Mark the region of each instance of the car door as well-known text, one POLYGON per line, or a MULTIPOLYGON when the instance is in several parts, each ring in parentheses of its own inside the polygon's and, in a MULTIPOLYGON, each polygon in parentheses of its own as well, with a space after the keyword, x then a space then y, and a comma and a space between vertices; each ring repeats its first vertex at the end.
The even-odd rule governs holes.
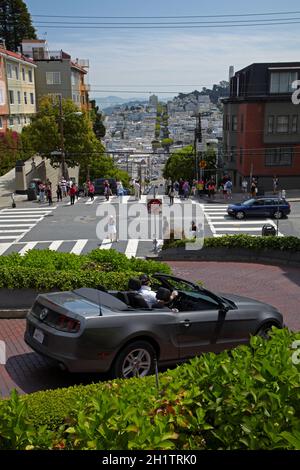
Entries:
POLYGON ((219 348, 217 339, 224 319, 224 312, 221 311, 219 303, 204 291, 190 292, 185 295, 186 308, 176 314, 177 330, 177 342, 179 349, 179 355, 180 359, 187 359, 205 352, 212 351, 218 352, 219 348))
POLYGON ((260 199, 256 199, 258 200, 254 200, 252 204, 247 207, 247 216, 256 216, 256 217, 265 215, 265 210, 264 201, 260 199))

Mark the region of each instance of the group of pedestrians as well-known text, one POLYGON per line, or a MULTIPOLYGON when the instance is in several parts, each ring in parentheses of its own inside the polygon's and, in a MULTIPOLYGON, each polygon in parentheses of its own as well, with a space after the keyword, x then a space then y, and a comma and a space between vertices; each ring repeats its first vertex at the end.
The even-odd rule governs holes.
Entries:
POLYGON ((42 203, 48 202, 49 206, 53 204, 52 195, 52 184, 50 180, 48 179, 47 178, 46 182, 40 182, 40 185, 39 183, 38 188, 39 202, 42 203))

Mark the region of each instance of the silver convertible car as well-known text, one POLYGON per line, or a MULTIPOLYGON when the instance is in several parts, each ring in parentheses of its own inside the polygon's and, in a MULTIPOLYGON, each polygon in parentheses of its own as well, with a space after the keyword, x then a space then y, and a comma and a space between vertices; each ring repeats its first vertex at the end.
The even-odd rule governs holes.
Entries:
POLYGON ((155 274, 152 278, 152 290, 163 287, 172 291, 177 290, 178 294, 168 307, 151 309, 139 293, 132 291, 108 291, 87 288, 83 288, 72 291, 43 294, 39 295, 28 315, 25 341, 35 351, 57 361, 61 367, 72 372, 111 372, 113 377, 124 377, 143 376, 153 373, 156 363, 160 366, 175 364, 185 361, 192 357, 208 351, 217 352, 248 343, 251 335, 261 335, 266 337, 271 326, 283 327, 283 317, 274 307, 252 299, 229 294, 215 294, 189 281, 163 274, 155 274))

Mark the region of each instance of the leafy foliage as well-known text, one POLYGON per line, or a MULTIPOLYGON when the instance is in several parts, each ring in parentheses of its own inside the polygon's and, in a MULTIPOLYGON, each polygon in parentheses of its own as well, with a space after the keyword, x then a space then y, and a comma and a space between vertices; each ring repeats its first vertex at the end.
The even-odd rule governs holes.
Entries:
POLYGON ((182 178, 191 181, 194 175, 195 167, 194 151, 192 146, 187 146, 182 149, 178 150, 171 155, 167 161, 164 170, 163 175, 165 179, 171 178, 173 182, 182 178))
POLYGON ((23 39, 36 39, 36 33, 31 21, 31 18, 26 5, 22 0, 0 0, 0 37, 5 40, 6 48, 9 50, 17 52, 18 48, 21 44, 23 39))
POLYGON ((292 343, 300 338, 299 333, 273 329, 270 340, 266 341, 259 337, 253 337, 249 346, 241 346, 231 351, 218 354, 209 353, 193 359, 188 363, 159 375, 160 390, 156 390, 155 377, 151 376, 140 379, 121 380, 40 392, 19 398, 14 391, 10 399, 0 402, 0 449, 96 449, 100 450, 163 449, 188 450, 193 449, 234 450, 240 449, 263 450, 279 449, 300 450, 300 365, 294 364, 292 343))
POLYGON ((0 177, 15 167, 16 161, 21 158, 21 147, 20 136, 16 132, 12 132, 9 128, 6 132, 0 139, 0 177))
MULTIPOLYGON (((281 251, 296 252, 300 251, 300 238, 291 236, 281 237, 264 237, 258 236, 256 237, 243 234, 238 235, 227 235, 216 238, 205 238, 204 243, 204 248, 216 247, 233 248, 244 248, 254 250, 270 250, 281 251)), ((184 239, 182 240, 168 241, 164 244, 163 249, 181 247, 185 246, 187 242, 191 243, 191 240, 184 239)))

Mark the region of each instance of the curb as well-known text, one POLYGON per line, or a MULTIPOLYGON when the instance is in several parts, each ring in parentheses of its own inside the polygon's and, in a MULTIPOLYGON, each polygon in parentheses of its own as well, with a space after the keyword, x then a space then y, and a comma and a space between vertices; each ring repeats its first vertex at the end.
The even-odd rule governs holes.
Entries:
POLYGON ((25 319, 29 310, 30 309, 8 309, 6 310, 0 310, 0 320, 3 319, 25 319))

